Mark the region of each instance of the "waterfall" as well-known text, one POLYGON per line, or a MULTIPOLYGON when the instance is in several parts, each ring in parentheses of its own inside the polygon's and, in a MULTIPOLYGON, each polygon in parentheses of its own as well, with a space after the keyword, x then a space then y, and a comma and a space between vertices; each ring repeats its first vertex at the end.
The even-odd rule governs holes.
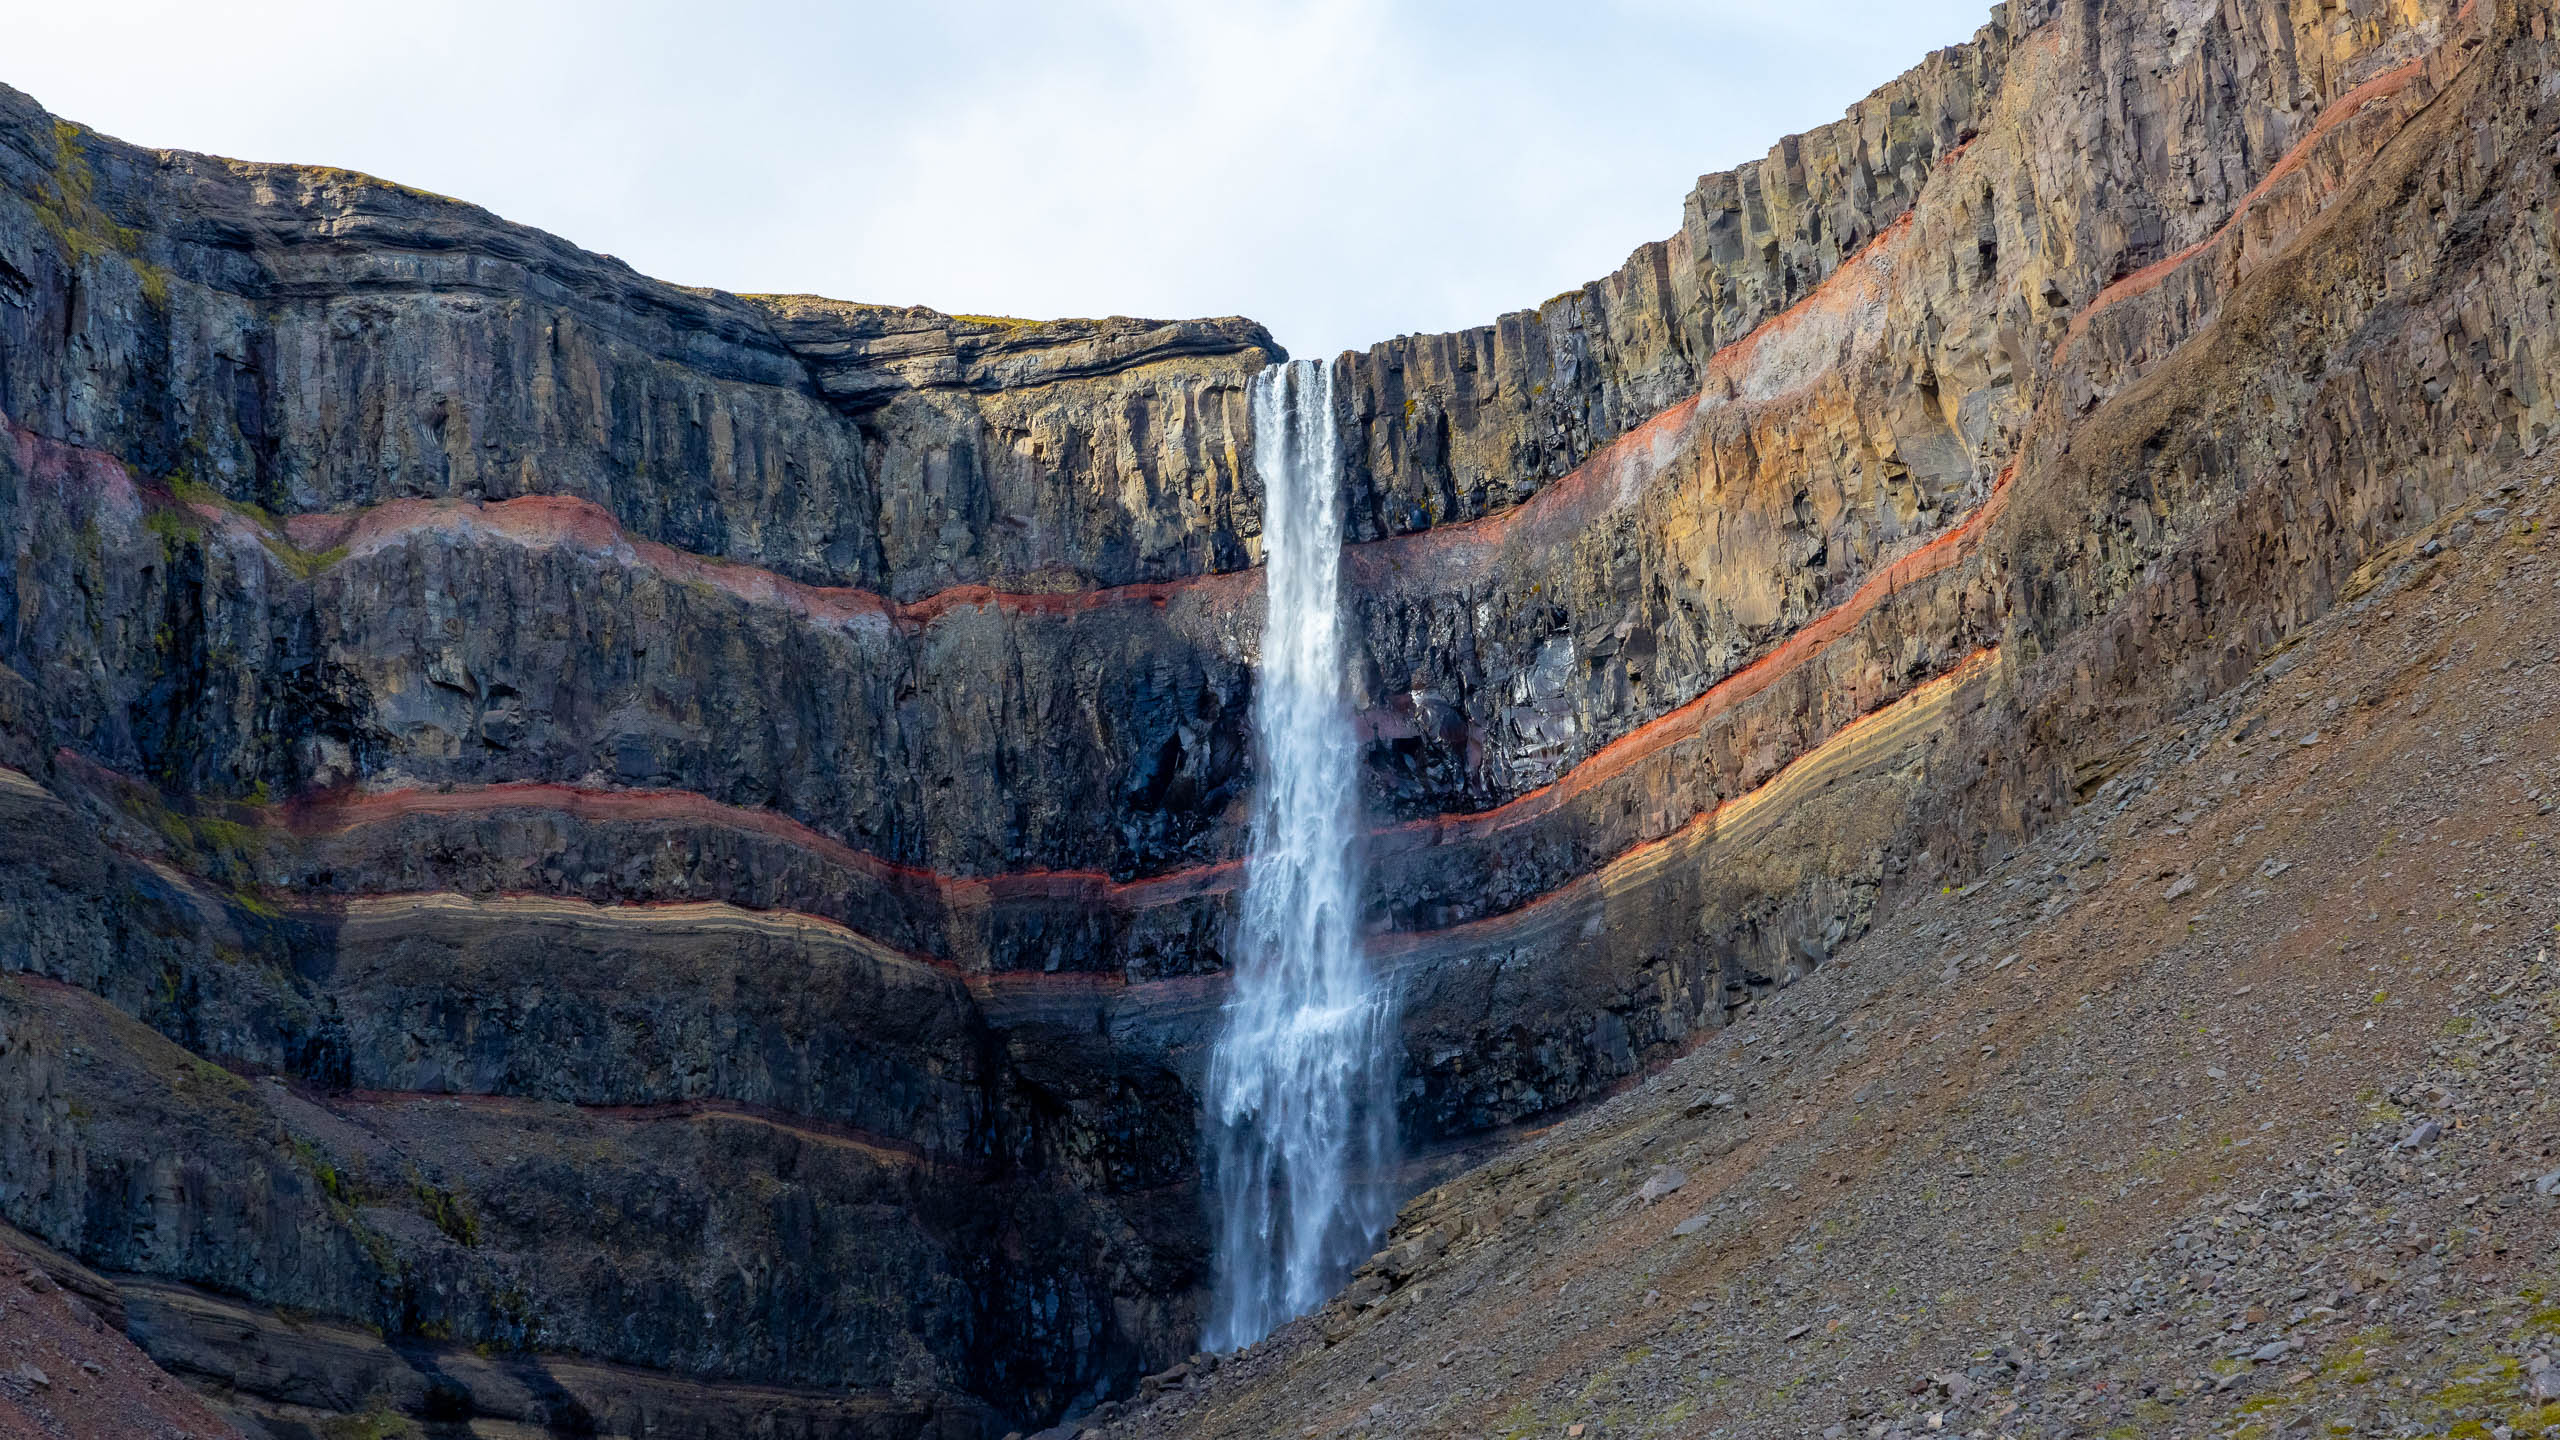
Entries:
POLYGON ((1356 766, 1340 620, 1341 486, 1331 367, 1318 361, 1266 368, 1251 388, 1255 464, 1263 486, 1266 613, 1254 709, 1260 771, 1230 1000, 1208 1070, 1207 1116, 1218 1200, 1216 1286, 1205 1342, 1213 1350, 1239 1348, 1322 1303, 1378 1241, 1392 1217, 1394 1014, 1389 988, 1371 971, 1360 944, 1356 766))

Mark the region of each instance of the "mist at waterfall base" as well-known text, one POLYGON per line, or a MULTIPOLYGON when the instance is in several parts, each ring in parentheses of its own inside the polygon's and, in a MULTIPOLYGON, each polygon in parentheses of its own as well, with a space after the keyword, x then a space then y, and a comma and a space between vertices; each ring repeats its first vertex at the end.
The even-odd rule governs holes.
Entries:
POLYGON ((1372 971, 1360 945, 1356 753, 1348 701, 1340 614, 1341 486, 1331 366, 1293 361, 1261 372, 1250 389, 1256 466, 1263 488, 1266 619, 1254 706, 1259 773, 1231 996, 1208 1070, 1206 1111, 1217 1201, 1215 1289, 1203 1344, 1220 1351, 1242 1347, 1322 1303, 1376 1244, 1393 1216, 1395 1026, 1391 990, 1372 971))

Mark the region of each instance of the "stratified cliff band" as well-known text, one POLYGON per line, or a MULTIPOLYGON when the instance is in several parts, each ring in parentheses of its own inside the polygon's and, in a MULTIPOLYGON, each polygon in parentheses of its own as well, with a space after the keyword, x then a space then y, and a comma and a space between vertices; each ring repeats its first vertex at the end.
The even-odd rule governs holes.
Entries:
MULTIPOLYGON (((1248 809, 1260 525, 1244 385, 1282 351, 1250 322, 1017 321, 672 287, 465 205, 353 174, 133 149, 0 92, 0 852, 0 1217, 98 1272, 149 1354, 273 1431, 373 1409, 659 1436, 731 1434, 743 1414, 806 1436, 1002 1435, 1129 1386, 1196 1344, 1206 1266, 1195 1097, 1222 984, 1248 809)), ((1814 966, 1905 898, 1964 881, 2106 779, 2127 736, 2231 683, 2335 601, 2360 564, 2545 444, 2554 417, 2552 7, 2542 0, 2385 0, 2359 5, 2023 0, 1828 126, 1697 186, 1677 232, 1606 279, 1476 331, 1396 340, 1335 362, 1353 495, 1344 575, 1367 795, 1371 941, 1403 995, 1402 1130, 1433 1158, 1597 1096, 1814 966)))

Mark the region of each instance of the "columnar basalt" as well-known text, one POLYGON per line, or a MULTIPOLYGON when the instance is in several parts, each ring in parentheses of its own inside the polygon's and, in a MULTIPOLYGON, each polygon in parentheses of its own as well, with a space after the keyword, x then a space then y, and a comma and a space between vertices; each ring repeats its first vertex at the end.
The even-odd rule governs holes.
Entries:
MULTIPOLYGON (((478 210, 355 175, 132 150, 0 93, 0 808, 0 1118, 0 1216, 108 1274, 151 1353, 263 1414, 367 1408, 708 1435, 767 1410, 816 1435, 999 1434, 1113 1392, 1195 1344, 1205 1264, 1194 1105, 1226 971, 1248 814, 1260 524, 1244 386, 1279 348, 1245 321, 1014 321, 669 287, 478 210)), ((2548 441, 2555 381, 2549 5, 2421 0, 2342 8, 2018 1, 1849 116, 1693 193, 1679 233, 1607 280, 1463 336, 1404 338, 1337 362, 1353 496, 1344 582, 1368 803, 1371 946, 1403 986, 1405 1133, 1460 1142, 1600 1094, 1827 954, 1914 890, 1953 884, 2104 780, 2123 737, 2235 681, 2356 583, 2358 567, 2548 441)))

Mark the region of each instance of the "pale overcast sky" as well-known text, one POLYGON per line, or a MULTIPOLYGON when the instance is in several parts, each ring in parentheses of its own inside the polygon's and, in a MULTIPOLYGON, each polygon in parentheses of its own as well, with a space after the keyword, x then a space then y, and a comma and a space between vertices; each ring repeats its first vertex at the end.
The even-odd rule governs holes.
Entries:
POLYGON ((473 201, 675 282, 1018 315, 1251 315, 1302 356, 1489 320, 1612 270, 1636 244, 1670 234, 1694 177, 1763 154, 1780 135, 1822 123, 1935 48, 1970 38, 1990 0, 1004 0, 670 3, 125 0, 0 0, 0 77, 61 114, 138 144, 353 168, 473 201))

